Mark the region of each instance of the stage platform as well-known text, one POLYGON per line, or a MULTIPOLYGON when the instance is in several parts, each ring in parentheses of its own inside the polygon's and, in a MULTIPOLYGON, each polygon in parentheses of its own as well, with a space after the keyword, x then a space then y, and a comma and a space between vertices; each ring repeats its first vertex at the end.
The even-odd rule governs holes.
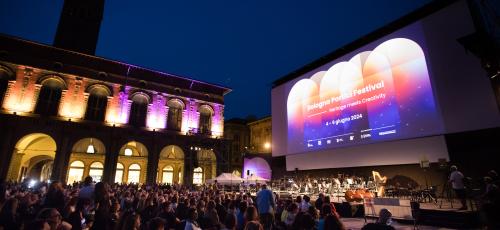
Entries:
MULTIPOLYGON (((360 230, 365 224, 365 222, 363 218, 341 218, 341 220, 344 225, 346 229, 353 230, 360 230)), ((413 225, 404 223, 394 222, 396 223, 391 224, 395 229, 400 230, 414 230, 413 225)), ((418 228, 420 230, 441 230, 458 229, 456 228, 449 228, 432 226, 424 225, 419 225, 418 228)))
MULTIPOLYGON (((479 229, 480 224, 479 219, 479 214, 475 206, 474 208, 469 204, 468 210, 458 210, 460 204, 457 199, 452 202, 443 200, 443 203, 439 198, 437 203, 420 203, 420 213, 417 219, 418 225, 427 227, 418 229, 436 229, 442 228, 458 229, 479 229), (437 228, 432 228, 428 226, 436 227, 437 228)), ((334 202, 338 213, 346 220, 355 219, 362 219, 364 225, 364 207, 362 203, 351 202, 347 202, 334 202)), ((402 226, 408 226, 408 229, 412 229, 413 224, 411 220, 396 220, 396 222, 402 226)), ((374 217, 367 220, 372 222, 375 221, 374 217)))

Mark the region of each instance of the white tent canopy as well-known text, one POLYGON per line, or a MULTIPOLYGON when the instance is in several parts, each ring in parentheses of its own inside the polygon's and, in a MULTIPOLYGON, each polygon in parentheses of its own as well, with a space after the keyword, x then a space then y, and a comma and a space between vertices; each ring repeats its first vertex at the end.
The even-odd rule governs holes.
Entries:
POLYGON ((269 180, 256 175, 252 175, 248 176, 245 180, 246 183, 249 184, 265 183, 269 180))
POLYGON ((242 178, 239 177, 231 173, 222 173, 222 174, 215 178, 209 179, 205 182, 211 184, 211 183, 215 183, 216 180, 218 184, 227 185, 234 185, 239 184, 242 182, 242 178))

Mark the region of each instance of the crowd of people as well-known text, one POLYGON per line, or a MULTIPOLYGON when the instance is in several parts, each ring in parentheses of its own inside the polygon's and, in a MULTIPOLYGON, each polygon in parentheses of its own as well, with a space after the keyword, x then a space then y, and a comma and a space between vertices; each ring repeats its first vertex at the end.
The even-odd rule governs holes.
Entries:
MULTIPOLYGON (((166 185, 108 184, 104 182, 94 183, 91 177, 87 177, 83 182, 67 185, 57 182, 48 183, 40 182, 36 184, 28 183, 0 183, 0 230, 13 229, 50 229, 54 230, 83 229, 115 229, 119 230, 130 229, 159 229, 190 230, 207 229, 211 230, 226 229, 250 230, 257 229, 274 229, 295 230, 316 229, 320 230, 345 229, 330 196, 320 193, 317 199, 312 201, 308 195, 281 198, 264 184, 258 187, 258 191, 253 197, 250 193, 240 192, 225 192, 213 187, 192 188, 179 185, 166 185)), ((486 226, 498 226, 499 190, 498 186, 499 176, 493 171, 484 180, 486 186, 481 205, 486 226)), ((391 225, 391 211, 382 208, 377 222, 365 225, 362 229, 394 229, 391 225)), ((459 182, 464 176, 453 166, 450 182, 461 199, 463 186, 459 182)))
MULTIPOLYGON (((271 229, 345 229, 329 196, 322 195, 313 203, 308 196, 293 198, 281 199, 263 184, 255 196, 241 192, 225 192, 208 188, 194 189, 179 185, 157 185, 115 184, 109 185, 103 182, 94 184, 91 177, 87 177, 81 184, 65 185, 59 182, 46 183, 40 182, 36 185, 23 183, 3 183, 0 187, 0 229, 50 229, 54 230, 81 229, 183 229, 187 230, 208 229, 236 229, 240 230, 271 229)), ((385 215, 386 219, 391 215, 385 215)))

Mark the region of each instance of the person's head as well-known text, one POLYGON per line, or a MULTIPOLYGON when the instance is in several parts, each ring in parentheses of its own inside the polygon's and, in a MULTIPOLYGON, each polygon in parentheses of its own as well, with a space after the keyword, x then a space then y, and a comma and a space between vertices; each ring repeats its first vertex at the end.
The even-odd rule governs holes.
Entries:
POLYGON ((237 220, 235 215, 233 214, 235 213, 228 213, 228 214, 225 219, 224 222, 225 227, 228 229, 235 229, 235 228, 237 224, 237 220))
POLYGON ((85 177, 84 181, 84 185, 87 186, 91 185, 93 182, 93 178, 90 176, 86 176, 88 177, 85 177))
POLYGON ((331 200, 330 196, 325 196, 324 199, 324 203, 328 203, 328 205, 331 201, 331 200))
POLYGON ((245 219, 248 221, 252 221, 256 220, 257 222, 258 218, 258 215, 257 210, 255 206, 249 206, 246 211, 245 214, 245 219))
POLYGON ((323 200, 324 198, 324 194, 323 193, 319 193, 319 195, 318 199, 323 200))
POLYGON ((297 203, 301 203, 302 201, 302 197, 300 195, 296 197, 296 201, 297 203))
POLYGON ((55 182, 52 182, 49 186, 47 193, 51 194, 52 193, 58 192, 59 191, 63 191, 63 188, 62 183, 58 181, 53 181, 55 182))
POLYGON ((391 222, 392 213, 388 210, 388 209, 384 208, 380 210, 379 214, 379 218, 377 222, 381 224, 390 224, 391 222))
POLYGON ((140 229, 141 223, 141 219, 139 214, 132 214, 125 217, 125 225, 124 225, 126 229, 140 229))
POLYGON ((257 221, 249 221, 245 226, 244 230, 263 230, 263 226, 257 221))
POLYGON ((340 220, 336 215, 327 215, 324 221, 324 229, 335 230, 344 230, 345 228, 343 224, 340 220))
POLYGON ((498 174, 495 170, 491 170, 488 172, 488 176, 492 178, 493 180, 498 179, 498 174))
POLYGON ((198 219, 198 213, 196 209, 194 208, 189 208, 188 211, 188 217, 190 220, 194 220, 198 219))
POLYGON ((453 172, 458 170, 458 167, 456 165, 452 165, 450 168, 450 172, 451 170, 453 172))
POLYGON ((95 186, 94 193, 96 202, 99 202, 103 200, 108 197, 109 187, 107 183, 105 182, 98 182, 95 186))
POLYGON ((297 213, 299 210, 297 203, 292 203, 288 206, 287 211, 290 213, 297 213))
POLYGON ((60 213, 54 208, 45 208, 40 211, 37 216, 37 219, 46 220, 53 230, 54 229, 61 224, 62 220, 62 217, 60 213))
POLYGON ((264 191, 264 189, 267 189, 267 184, 265 183, 264 184, 263 183, 261 187, 264 191))
POLYGON ((150 230, 163 230, 166 224, 166 221, 163 219, 159 217, 155 217, 149 221, 148 228, 150 230))
POLYGON ((216 206, 215 202, 212 200, 210 200, 207 204, 207 210, 214 210, 216 206))
POLYGON ((248 202, 246 200, 242 200, 239 204, 239 208, 240 212, 245 212, 248 207, 248 202))
POLYGON ((310 201, 310 197, 306 195, 304 195, 304 201, 307 203, 311 202, 310 201))

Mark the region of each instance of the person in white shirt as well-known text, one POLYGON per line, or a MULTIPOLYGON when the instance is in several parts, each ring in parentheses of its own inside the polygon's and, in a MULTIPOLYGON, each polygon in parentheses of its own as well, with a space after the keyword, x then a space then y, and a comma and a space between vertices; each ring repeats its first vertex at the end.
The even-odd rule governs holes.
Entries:
POLYGON ((451 173, 449 179, 449 183, 451 183, 451 185, 456 194, 457 198, 459 198, 461 202, 462 206, 459 210, 467 210, 466 197, 466 193, 465 186, 463 181, 464 179, 464 175, 459 171, 458 170, 457 166, 453 165, 450 167, 451 173))

